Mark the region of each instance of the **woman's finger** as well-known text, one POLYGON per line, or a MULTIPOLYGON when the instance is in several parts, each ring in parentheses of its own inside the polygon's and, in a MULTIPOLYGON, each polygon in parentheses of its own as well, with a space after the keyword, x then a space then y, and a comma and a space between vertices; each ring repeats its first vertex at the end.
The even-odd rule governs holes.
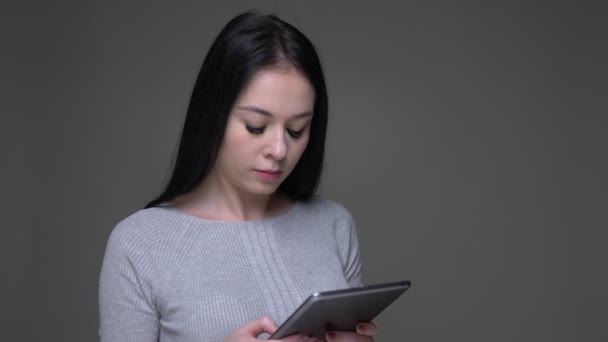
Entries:
POLYGON ((374 341, 373 337, 359 334, 354 332, 342 331, 331 331, 326 334, 326 340, 329 342, 372 342, 374 341))
POLYGON ((370 322, 362 322, 357 324, 356 328, 356 332, 361 335, 369 336, 373 336, 377 333, 378 329, 376 325, 374 323, 370 322))
POLYGON ((257 337, 259 335, 263 333, 267 333, 272 334, 278 328, 275 322, 268 316, 264 316, 254 321, 249 322, 241 328, 239 330, 245 333, 249 336, 257 337))
MULTIPOLYGON (((280 340, 282 342, 320 342, 320 340, 314 337, 309 337, 302 335, 292 335, 280 340)), ((268 340, 271 341, 279 341, 277 340, 268 340)))

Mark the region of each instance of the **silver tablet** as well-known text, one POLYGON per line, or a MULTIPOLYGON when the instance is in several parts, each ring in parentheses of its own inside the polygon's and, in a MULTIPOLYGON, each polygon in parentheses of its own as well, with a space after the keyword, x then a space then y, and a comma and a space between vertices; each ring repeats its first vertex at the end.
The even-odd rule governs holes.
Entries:
POLYGON ((355 331, 357 323, 371 321, 411 286, 410 280, 394 282, 353 288, 315 293, 305 300, 295 312, 271 335, 268 339, 279 339, 296 333, 308 336, 314 336, 324 341, 326 331, 355 331))

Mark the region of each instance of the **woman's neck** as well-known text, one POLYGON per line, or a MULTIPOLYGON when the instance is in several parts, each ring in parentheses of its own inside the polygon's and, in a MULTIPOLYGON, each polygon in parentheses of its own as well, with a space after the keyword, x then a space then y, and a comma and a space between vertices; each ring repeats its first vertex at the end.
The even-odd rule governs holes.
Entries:
POLYGON ((205 219, 223 221, 241 221, 258 220, 279 215, 287 211, 292 207, 293 203, 288 197, 280 193, 276 193, 265 195, 245 193, 238 191, 232 187, 222 186, 221 182, 216 182, 208 177, 201 185, 191 192, 178 197, 170 202, 173 206, 191 215, 205 219))

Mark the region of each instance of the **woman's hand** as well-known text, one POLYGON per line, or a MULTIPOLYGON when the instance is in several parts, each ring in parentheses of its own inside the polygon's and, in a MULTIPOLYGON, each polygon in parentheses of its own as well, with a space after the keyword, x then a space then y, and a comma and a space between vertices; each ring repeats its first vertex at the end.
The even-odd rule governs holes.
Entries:
POLYGON ((370 323, 359 323, 356 328, 356 332, 336 331, 331 331, 326 334, 326 340, 329 342, 370 342, 374 341, 373 337, 377 332, 378 329, 374 323, 368 322, 370 323))
MULTIPOLYGON (((270 317, 266 316, 253 321, 252 321, 234 331, 232 334, 224 338, 224 342, 251 342, 264 341, 257 338, 260 334, 265 333, 272 334, 278 328, 275 322, 270 317)), ((274 340, 272 341, 295 342, 318 342, 319 340, 315 338, 312 338, 300 335, 293 335, 280 340, 274 340)))

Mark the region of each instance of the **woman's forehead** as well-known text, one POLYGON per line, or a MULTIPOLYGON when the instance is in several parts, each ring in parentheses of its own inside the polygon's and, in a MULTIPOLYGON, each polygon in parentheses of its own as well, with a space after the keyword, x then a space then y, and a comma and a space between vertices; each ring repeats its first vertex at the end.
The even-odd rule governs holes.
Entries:
POLYGON ((289 113, 294 115, 313 111, 315 96, 315 91, 308 79, 299 71, 292 67, 290 68, 280 68, 262 69, 256 72, 241 93, 235 103, 235 107, 250 107, 257 108, 272 114, 289 113))

